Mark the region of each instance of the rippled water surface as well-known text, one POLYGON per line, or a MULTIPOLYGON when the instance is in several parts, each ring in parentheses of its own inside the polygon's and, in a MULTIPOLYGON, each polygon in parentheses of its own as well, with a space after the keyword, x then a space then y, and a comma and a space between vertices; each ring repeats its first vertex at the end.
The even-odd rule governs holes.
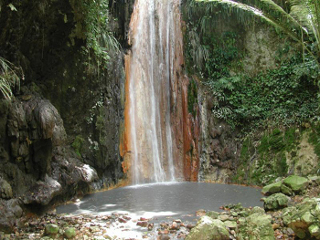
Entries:
POLYGON ((92 194, 87 196, 75 203, 57 207, 57 213, 81 214, 106 215, 116 212, 121 213, 123 212, 139 216, 163 218, 170 216, 175 216, 183 219, 195 214, 196 210, 203 209, 209 211, 219 211, 219 207, 223 205, 241 203, 244 207, 257 206, 262 206, 260 189, 256 188, 233 185, 205 183, 189 182, 180 182, 178 183, 172 183, 150 184, 130 186, 92 194))

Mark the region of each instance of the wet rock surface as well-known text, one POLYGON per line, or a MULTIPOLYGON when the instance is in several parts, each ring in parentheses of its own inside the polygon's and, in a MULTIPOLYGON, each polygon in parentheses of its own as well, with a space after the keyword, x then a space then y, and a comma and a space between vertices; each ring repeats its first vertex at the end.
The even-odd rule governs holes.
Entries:
POLYGON ((66 200, 74 195, 79 191, 88 191, 90 188, 89 184, 98 178, 97 171, 88 165, 82 163, 75 153, 73 149, 68 146, 66 141, 67 137, 61 117, 56 108, 47 100, 38 95, 29 94, 27 99, 23 95, 6 104, 1 101, 2 112, 5 113, 5 121, 0 121, 1 135, 0 160, 1 160, 0 175, 0 206, 1 210, 0 219, 0 228, 10 232, 15 226, 19 226, 21 217, 27 208, 39 209, 44 208, 55 200, 63 198, 66 200))

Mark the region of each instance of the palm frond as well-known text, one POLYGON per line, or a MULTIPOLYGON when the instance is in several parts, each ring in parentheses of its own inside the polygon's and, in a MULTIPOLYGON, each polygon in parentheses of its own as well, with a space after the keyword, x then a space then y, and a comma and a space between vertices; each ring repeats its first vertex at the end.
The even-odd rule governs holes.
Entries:
POLYGON ((299 0, 293 1, 292 6, 298 7, 295 9, 299 9, 298 5, 302 4, 302 1, 306 4, 304 9, 310 8, 308 14, 304 13, 312 23, 312 31, 315 38, 315 42, 317 45, 316 55, 314 53, 313 49, 310 48, 309 43, 304 40, 306 38, 303 36, 308 36, 308 40, 312 38, 309 33, 308 28, 304 25, 303 21, 299 22, 294 16, 284 10, 281 6, 270 0, 251 1, 248 3, 244 0, 238 1, 236 2, 232 0, 195 0, 198 2, 212 2, 216 3, 221 4, 230 8, 239 9, 254 15, 263 20, 277 29, 283 32, 302 46, 304 52, 305 49, 311 56, 318 60, 317 54, 318 56, 320 51, 319 38, 319 12, 320 8, 318 0, 309 0, 307 4, 304 0, 299 0))

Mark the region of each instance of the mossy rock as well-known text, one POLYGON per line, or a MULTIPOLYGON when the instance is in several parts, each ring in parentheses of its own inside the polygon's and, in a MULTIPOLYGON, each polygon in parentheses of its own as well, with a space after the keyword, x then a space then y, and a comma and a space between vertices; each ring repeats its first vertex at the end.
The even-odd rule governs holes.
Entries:
POLYGON ((283 183, 281 187, 281 192, 288 196, 292 196, 293 194, 293 190, 285 185, 283 183))
POLYGON ((291 175, 283 180, 283 184, 284 184, 295 192, 300 192, 304 190, 308 184, 308 182, 309 182, 307 178, 302 177, 294 175, 291 175))
POLYGON ((75 228, 69 227, 71 228, 67 228, 64 232, 64 237, 68 239, 72 239, 75 238, 76 234, 76 232, 75 228))
POLYGON ((284 224, 290 227, 295 233, 298 238, 303 239, 309 239, 312 237, 319 239, 317 225, 319 228, 320 216, 320 206, 319 208, 320 201, 316 197, 311 199, 306 199, 301 203, 295 206, 289 207, 283 210, 283 218, 284 224))
POLYGON ((271 216, 264 214, 258 213, 254 213, 252 214, 241 221, 239 219, 239 223, 238 227, 239 231, 237 239, 242 240, 248 239, 253 240, 274 240, 275 238, 271 223, 271 216))
POLYGON ((281 191, 282 181, 278 181, 280 182, 273 183, 266 186, 262 188, 261 193, 265 195, 269 195, 275 193, 277 193, 281 191))
POLYGON ((221 221, 217 219, 213 219, 207 216, 203 216, 198 222, 197 224, 191 231, 186 238, 186 240, 209 240, 213 239, 218 240, 229 240, 229 233, 224 223, 221 221))
POLYGON ((316 239, 320 239, 320 228, 318 224, 314 224, 310 226, 309 227, 308 229, 312 237, 314 237, 316 239))
POLYGON ((277 193, 265 198, 261 199, 264 201, 264 208, 267 210, 274 210, 286 207, 288 206, 289 198, 285 195, 282 193, 277 193))
POLYGON ((206 215, 207 216, 211 217, 213 219, 217 219, 219 215, 219 213, 214 211, 209 211, 211 212, 207 212, 206 215))
POLYGON ((54 236, 54 235, 58 234, 59 230, 59 226, 55 224, 47 224, 45 227, 45 234, 50 236, 54 236))

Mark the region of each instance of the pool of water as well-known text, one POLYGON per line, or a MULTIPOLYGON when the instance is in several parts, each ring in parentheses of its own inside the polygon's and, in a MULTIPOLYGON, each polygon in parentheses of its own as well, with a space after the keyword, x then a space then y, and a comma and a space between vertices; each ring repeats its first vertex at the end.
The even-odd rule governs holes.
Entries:
MULTIPOLYGON (((58 214, 64 214, 68 217, 78 217, 74 215, 94 217, 93 224, 106 231, 114 239, 158 239, 159 234, 158 231, 161 222, 169 223, 178 219, 187 224, 195 224, 199 217, 195 213, 201 209, 208 211, 221 211, 220 207, 224 205, 241 203, 245 207, 262 206, 260 189, 256 188, 234 185, 192 182, 168 182, 170 183, 148 184, 124 187, 88 195, 74 203, 60 206, 56 209, 58 214), (99 220, 105 216, 110 216, 113 214, 124 216, 128 216, 130 220, 123 223, 117 220, 106 226, 106 222, 99 220), (149 219, 154 224, 154 228, 149 232, 145 228, 138 226, 137 223, 141 217, 149 219)), ((169 239, 185 239, 173 234, 169 239)), ((98 233, 94 239, 105 239, 98 233)))
POLYGON ((79 214, 102 215, 107 215, 115 212, 122 213, 127 213, 134 214, 138 216, 164 218, 170 216, 175 216, 178 218, 182 218, 194 215, 197 210, 202 209, 209 211, 219 211, 219 208, 224 205, 241 203, 245 207, 262 206, 260 189, 256 188, 234 185, 206 183, 192 182, 172 182, 168 183, 163 183, 129 186, 92 194, 86 196, 78 202, 57 207, 57 213, 79 214))

